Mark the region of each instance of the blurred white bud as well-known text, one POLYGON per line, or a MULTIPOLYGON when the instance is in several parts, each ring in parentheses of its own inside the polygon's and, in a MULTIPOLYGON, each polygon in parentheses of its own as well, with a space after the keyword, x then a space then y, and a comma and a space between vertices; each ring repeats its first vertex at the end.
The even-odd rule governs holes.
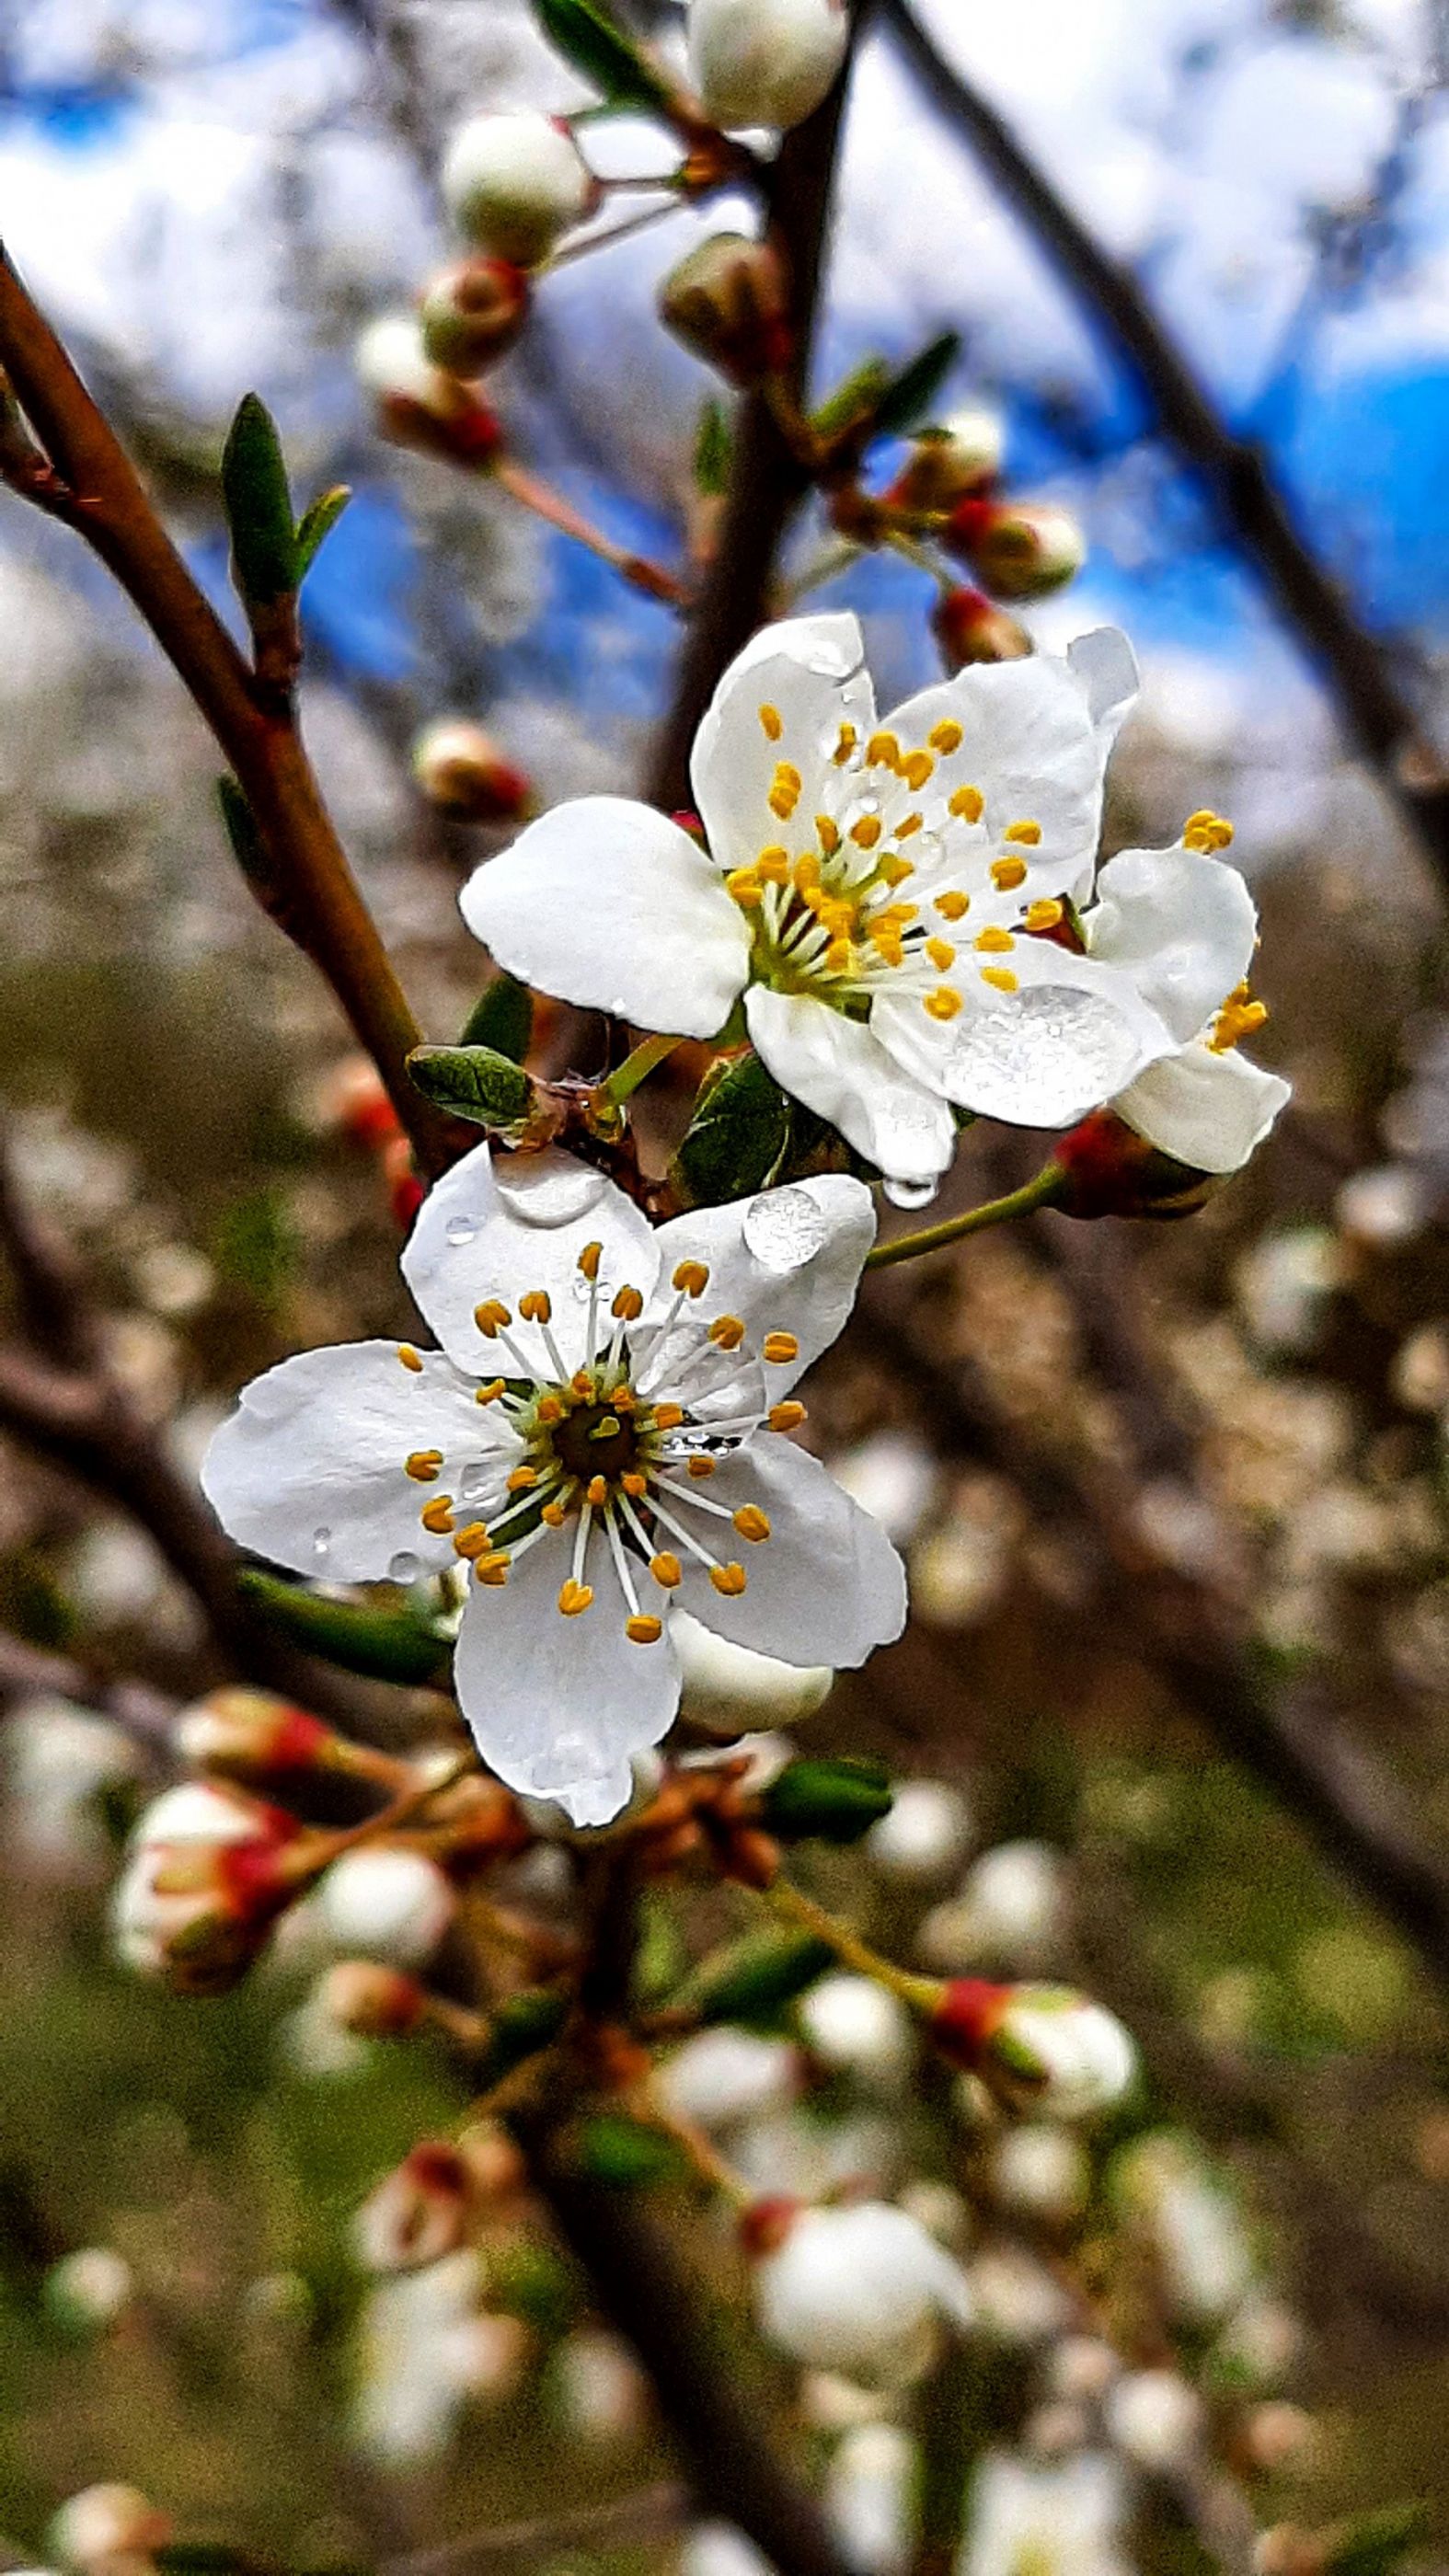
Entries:
POLYGON ((799 2383, 799 2405, 803 2421, 813 2429, 835 2434, 882 2421, 884 2409, 896 2404, 896 2392, 867 2388, 835 2372, 804 2372, 799 2383))
POLYGON ((1253 2466, 1267 2475, 1277 2474, 1295 2465, 1302 2466, 1313 2451, 1319 2429, 1314 2418, 1301 2407, 1282 2401, 1271 2401, 1250 2408, 1242 2422, 1238 2436, 1253 2466))
POLYGON ((1074 2402, 1094 2402, 1102 2398, 1120 2371, 1118 2356, 1108 2343, 1091 2335, 1070 2335, 1057 2344, 1048 2358, 1045 2371, 1045 2388, 1051 2396, 1074 2402))
POLYGON ((1389 1164, 1356 1173, 1338 1191, 1334 1213, 1344 1235, 1374 1249, 1388 1249, 1412 1239, 1426 1224, 1429 1213, 1429 1198, 1424 1176, 1408 1165, 1389 1164))
POLYGON ((491 735, 480 725, 467 718, 441 718, 426 726, 414 741, 411 764, 414 778, 423 795, 439 810, 460 821, 492 824, 520 820, 528 808, 533 790, 526 774, 506 758, 491 735))
POLYGON ((687 2040, 659 2067, 659 2090, 669 2109, 711 2131, 780 2108, 794 2100, 801 2086, 799 2053, 791 2042, 723 2025, 698 2032, 687 2040))
POLYGON ((47 2308, 63 2324, 77 2331, 99 2331, 114 2323, 129 2307, 135 2295, 135 2279, 130 2264, 114 2249, 101 2246, 81 2248, 54 2265, 45 2278, 44 2295, 47 2308))
POLYGON ((957 1789, 934 1780, 908 1780, 896 1788, 892 1809, 871 1828, 863 1846, 875 1866, 890 1880, 910 1886, 939 1880, 961 1861, 970 1840, 971 1816, 965 1799, 957 1789))
POLYGON ((497 454, 502 436, 493 413, 465 384, 437 366, 427 357, 416 316, 383 316, 365 330, 356 344, 355 365, 359 381, 375 402, 379 429, 397 443, 481 467, 497 454))
POLYGON ((136 1778, 142 1765, 139 1751, 124 1730, 69 1701, 46 1694, 14 1703, 5 1726, 4 1748, 8 1793, 8 1828, 23 1855, 52 1868, 73 1868, 103 1857, 107 1847, 99 1806, 103 1791, 136 1778))
POLYGON ((1070 2322, 1072 2311, 1068 2296, 1045 2265, 1022 2247, 1002 2241, 985 2248, 969 2265, 969 2281, 982 2330, 1005 2344, 1030 2345, 1058 2336, 1070 2322))
POLYGON ((1085 2209, 1091 2186, 1091 2161, 1080 2141, 1065 2129, 1052 2123, 1027 2121, 1004 2128, 989 2146, 986 2171, 992 2197, 1002 2209, 1055 2226, 1071 2222, 1085 2209))
POLYGON ((899 2204, 939 2243, 953 2253, 961 2253, 969 2242, 972 2229, 971 2209, 963 2194, 949 2184, 927 2178, 918 2178, 904 2186, 898 2196, 899 2204))
POLYGON ((1424 1325, 1407 1335, 1396 1352, 1390 1375, 1391 1389, 1397 1401, 1412 1411, 1430 1414, 1444 1413, 1449 1407, 1449 1330, 1441 1321, 1424 1325))
POLYGON ((650 2419, 651 2401, 647 2379, 621 2339, 602 2328, 582 2325, 562 2338, 552 2359, 553 2389, 565 2431, 574 2439, 598 2444, 635 2439, 644 2432, 650 2419))
POLYGON ((438 2456, 448 2445, 461 2409, 470 2399, 500 2402, 517 2389, 528 2360, 532 2340, 518 2318, 487 2314, 481 2310, 482 2266, 475 2251, 465 2248, 419 2271, 398 2274, 378 2284, 368 2298, 360 2321, 354 2431, 361 2448, 382 2464, 404 2467, 438 2456))
POLYGON ((882 2202, 863 2202, 851 2207, 810 2209, 764 2202, 741 2223, 747 2237, 758 2216, 768 2248, 757 2257, 754 2292, 761 2329, 768 2339, 808 2367, 890 2380, 913 2359, 923 2331, 942 2318, 965 2330, 973 2321, 970 2295, 962 2269, 905 2212, 882 2202))
POLYGON ((1023 1839, 1001 1844, 983 1854, 968 1871, 957 1897, 928 1915, 919 1935, 923 1956, 944 1967, 991 1962, 1020 1969, 1037 1966, 1049 1957, 1065 1923, 1067 1871, 1061 1855, 1040 1841, 1023 1839))
POLYGON ((1231 2313, 1215 2347, 1215 2354, 1237 2377, 1246 2377, 1259 2387, 1279 2382, 1297 2358, 1304 2342, 1302 2322, 1285 2303, 1262 2292, 1251 2292, 1231 2313))
POLYGON ((720 127, 790 130, 820 105, 841 69, 850 31, 843 0, 688 0, 687 33, 690 76, 707 116, 720 127))
POLYGON ((116 2482, 104 2482, 89 2487, 72 2496, 54 2515, 47 2538, 59 2559, 89 2576, 103 2576, 148 2561, 155 2550, 170 2541, 172 2526, 170 2517, 158 2511, 137 2488, 116 2482))
POLYGON ((538 111, 482 114, 463 125, 451 139, 442 165, 441 184, 447 208, 462 232, 480 249, 528 269, 547 257, 564 231, 586 218, 598 201, 597 185, 566 127, 538 111))
POLYGON ((670 1634, 678 1653, 682 1675, 681 1716, 698 1725, 728 1734, 791 1726, 810 1716, 824 1701, 835 1678, 830 1668, 794 1666, 734 1643, 679 1611, 670 1620, 670 1634))
POLYGON ((471 2177, 461 2153, 448 2142, 427 2140, 414 2147, 400 2165, 371 2192, 353 2216, 353 2242, 359 2261, 372 2272, 391 2273, 430 2264, 455 2251, 464 2241, 470 2211, 471 2177))
POLYGON ((995 479, 1001 468, 1004 448, 1004 424, 998 413, 974 407, 954 412, 938 426, 917 437, 905 467, 886 497, 894 505, 912 510, 943 511, 951 509, 961 498, 995 479))
POLYGON ((737 2526, 720 2520, 693 2524, 684 2541, 679 2558, 680 2576, 775 2576, 770 2563, 737 2526))
MULTIPOLYGON (((1054 2121, 1086 2119, 1117 2104, 1129 2090, 1137 2073, 1137 2052, 1130 2034, 1103 2006, 1071 1989, 1038 1983, 986 1991, 1002 1998, 982 2014, 979 2052, 961 2062, 971 2065, 997 2097, 1019 2112, 1037 2111, 1054 2121)), ((947 2001, 933 2017, 932 2028, 938 2043, 973 2019, 974 1980, 946 1988, 947 2001)))
POLYGON ((343 1854, 323 1877, 316 1896, 316 1922, 334 1947, 398 1967, 414 1967, 431 1958, 451 1923, 455 1907, 454 1891, 444 1873, 427 1856, 397 1846, 363 1846, 343 1854))
POLYGON ((895 2576, 909 2564, 918 2447, 906 2432, 890 2424, 874 2423, 846 2431, 836 2447, 825 2479, 824 2500, 826 2513, 846 2563, 861 2576, 895 2576))
POLYGON ((286 1812, 197 1781, 170 1789, 144 1811, 132 1834, 127 1863, 112 1893, 111 1920, 116 1953, 130 1968, 194 1993, 220 1991, 233 1984, 261 1948, 279 1910, 299 1882, 291 1854, 303 1842, 302 1830, 286 1812))
POLYGON ((1124 2373, 1107 2395, 1104 2408, 1107 2431, 1117 2448, 1140 2467, 1158 2472, 1187 2466, 1200 2446, 1206 2421, 1202 2400, 1178 2373, 1167 2368, 1124 2373))
POLYGON ((1013 602, 1035 601, 1065 585, 1081 567, 1087 550, 1080 527, 1068 512, 1054 505, 991 501, 968 497, 958 503, 941 533, 941 543, 965 561, 988 594, 1013 602))
POLYGON ((1327 1301, 1344 1277, 1343 1250, 1331 1229, 1322 1226, 1298 1225, 1263 1236, 1240 1257, 1233 1274, 1236 1298, 1252 1336, 1261 1348, 1272 1352, 1301 1353, 1313 1348, 1327 1301))
POLYGON ((902 1431, 885 1431, 875 1434, 848 1451, 832 1455, 830 1466, 836 1482, 865 1510, 882 1525, 897 1547, 906 1547, 915 1536, 931 1506, 939 1480, 938 1464, 922 1440, 902 1431))
POLYGON ((1029 2567, 1035 2576, 1128 2576, 1131 2565, 1124 2542, 1129 2499, 1120 2465, 1108 2455, 1088 2451, 1058 2462, 1029 2462, 1002 2451, 988 2451, 980 2461, 972 2484, 968 2533, 960 2564, 962 2576, 1019 2576, 1029 2567))
POLYGON ((1076 2404, 1058 2401, 1036 2408, 1026 2420, 1022 2433, 1023 2449, 1042 2461, 1056 2460, 1084 2448, 1089 2436, 1089 2422, 1084 2410, 1076 2404))
POLYGON ((1148 2237, 1156 2254, 1172 2312, 1194 2322, 1224 2317, 1253 2286, 1254 2257, 1235 2202, 1191 2140, 1168 2132, 1157 2132, 1133 2142, 1112 2161, 1111 2178, 1114 2192, 1148 2237))
POLYGON ((797 2010, 802 2033, 811 2054, 828 2068, 853 2075, 860 2083, 889 2091, 899 2090, 909 2075, 915 2055, 914 2026, 901 2000, 870 1978, 839 1971, 821 1978, 803 1997, 797 2010))

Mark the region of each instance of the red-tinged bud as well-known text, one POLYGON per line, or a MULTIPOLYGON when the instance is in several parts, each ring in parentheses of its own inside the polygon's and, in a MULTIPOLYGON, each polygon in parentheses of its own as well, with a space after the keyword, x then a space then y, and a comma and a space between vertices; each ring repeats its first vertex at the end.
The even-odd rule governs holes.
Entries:
POLYGON ((1032 651, 1031 638, 1018 622, 977 589, 961 587, 942 594, 932 614, 932 625, 948 669, 954 672, 974 664, 993 664, 1027 657, 1032 651))
POLYGON ((475 823, 506 823, 522 819, 532 803, 532 785, 525 773, 507 760, 485 728, 465 718, 445 718, 431 724, 416 738, 411 759, 415 782, 432 805, 457 820, 475 823))
POLYGON ((1012 601, 1031 601, 1051 594, 1076 575, 1086 555, 1081 531, 1068 513, 1052 505, 1010 504, 970 496, 957 504, 940 534, 945 549, 969 564, 978 582, 995 597, 1012 601))
POLYGON ((659 291, 659 310, 666 327, 690 350, 739 389, 750 389, 788 364, 795 344, 791 326, 789 275, 775 244, 734 233, 721 233, 700 245, 673 268, 659 291))
POLYGON ((1009 1986, 978 1978, 953 1979, 942 1987, 928 2024, 930 2037, 941 2054, 964 2071, 975 2073, 1012 1990, 1009 1986))
POLYGON ((423 353, 429 361, 453 375, 471 379, 497 361, 516 342, 528 317, 532 289, 525 271, 510 260, 482 255, 453 264, 430 282, 421 298, 419 307, 423 353))
POLYGON ((237 1982, 260 1953, 278 1916, 326 1863, 330 1838, 309 1832, 285 1811, 195 1782, 167 1792, 143 1814, 132 1837, 131 1855, 113 1896, 113 1924, 118 1950, 127 1964, 188 1994, 219 1994, 237 1982))
POLYGON ((958 1979, 943 1986, 927 2024, 934 2044, 952 2064, 977 2076, 1008 2109, 1065 2121, 1089 2117, 1119 2102, 1134 2082, 1137 2061, 1134 2043, 1122 2025, 1098 2003, 1072 1989, 1039 1983, 1003 1985, 980 1979, 958 1979))
POLYGON ((504 450, 503 432, 495 415, 472 390, 428 360, 417 324, 411 317, 390 317, 373 324, 358 343, 356 363, 360 380, 374 398, 379 432, 395 443, 479 471, 487 471, 504 450))
POLYGON ((398 2038, 412 2033, 429 2013, 429 1996, 418 1981, 386 1966, 363 1961, 340 1962, 323 1979, 318 1995, 323 2012, 342 2030, 367 2038, 398 2038))
POLYGON ((69 2498, 54 2516, 47 2538, 56 2560, 89 2576, 112 2576, 112 2572, 144 2565, 172 2539, 173 2521, 135 2487, 108 2481, 88 2487, 69 2498))
POLYGON ((473 2179, 463 2155, 449 2141, 421 2141, 363 2203, 355 2214, 353 2236, 361 2260, 375 2272, 411 2270, 440 2260, 466 2242, 474 2195, 473 2179))
POLYGON ((703 822, 698 814, 692 809, 679 809, 673 813, 671 819, 679 828, 704 845, 706 838, 703 822))
POLYGON ((797 2198, 782 2194, 763 2197, 749 2205, 740 2215, 737 2225, 738 2240, 744 2252, 752 2259, 760 2259, 777 2251, 784 2242, 805 2203, 797 2198))
POLYGON ((914 512, 951 512, 966 497, 980 493, 1000 471, 1004 440, 1000 418, 983 410, 958 413, 939 428, 926 431, 915 442, 905 468, 884 497, 891 505, 914 512))
POLYGON ((269 1693, 239 1687, 218 1690, 181 1712, 173 1727, 177 1750, 187 1764, 246 1780, 281 1773, 307 1773, 323 1768, 346 1768, 346 1763, 333 1758, 351 1751, 321 1719, 269 1693))
POLYGON ((1108 1108, 1094 1113, 1056 1143, 1054 1158, 1064 1177, 1052 1203, 1069 1216, 1086 1219, 1110 1216, 1172 1220, 1196 1213, 1222 1184, 1227 1175, 1201 1173, 1173 1160, 1140 1136, 1108 1108))

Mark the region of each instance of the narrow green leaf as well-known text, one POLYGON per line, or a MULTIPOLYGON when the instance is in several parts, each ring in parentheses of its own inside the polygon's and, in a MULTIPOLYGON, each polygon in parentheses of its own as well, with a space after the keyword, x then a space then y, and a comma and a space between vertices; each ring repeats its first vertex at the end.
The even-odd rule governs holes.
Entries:
POLYGON ((533 1001, 528 987, 508 974, 499 974, 489 983, 470 1014, 458 1041, 461 1047, 485 1047, 517 1064, 523 1063, 532 1041, 533 1001))
POLYGON ((538 20, 545 37, 609 104, 657 111, 668 105, 667 86, 633 45, 590 0, 533 0, 538 20))
POLYGON ((517 1128, 527 1119, 533 1097, 533 1083, 516 1063, 490 1046, 426 1046, 415 1049, 408 1059, 408 1073, 416 1088, 434 1105, 462 1119, 497 1131, 517 1128))
POLYGON ((481 2091, 500 2082, 507 2073, 552 2043, 572 2010, 571 1994, 556 1987, 527 1990, 500 2003, 492 2017, 488 2042, 474 2069, 474 2079, 481 2091))
POLYGON ((296 527, 296 579, 299 587, 321 547, 353 497, 350 486, 336 485, 326 490, 309 503, 296 527))
POLYGON ((221 469, 223 498, 231 537, 233 579, 245 605, 267 605, 294 593, 299 577, 299 551, 286 468, 276 424, 258 396, 251 392, 242 398, 228 434, 221 469))
POLYGON ((412 1686, 424 1686, 436 1680, 445 1668, 451 1651, 450 1639, 416 1603, 407 1598, 385 1605, 336 1600, 258 1569, 245 1568, 236 1576, 241 1596, 276 1629, 296 1644, 345 1670, 372 1678, 412 1686))
POLYGON ((961 351, 960 334, 950 330, 932 341, 892 377, 875 409, 874 430, 880 434, 904 432, 922 422, 928 415, 961 351))
POLYGON ((621 2113, 610 2112, 597 2114, 583 2123, 578 2135, 577 2158, 584 2172, 592 2178, 621 2188, 638 2187, 686 2179, 690 2167, 676 2142, 660 2132, 621 2113))
POLYGON ((702 406, 693 455, 693 478, 697 491, 705 498, 719 498, 726 492, 730 477, 733 453, 733 434, 729 415, 723 403, 711 396, 702 406))
POLYGON ((761 1814, 767 1830, 785 1839, 818 1838, 841 1845, 856 1842, 890 1811, 894 1798, 886 1766, 869 1758, 842 1756, 823 1758, 804 1757, 788 1764, 763 1792, 761 1814))
POLYGON ((705 2022, 767 2022, 833 1965, 835 1955, 828 1944, 805 1932, 770 1931, 749 1935, 719 1951, 702 1963, 673 2000, 694 2010, 705 2022))
POLYGON ((859 420, 874 416, 891 383, 891 371, 883 359, 869 359, 855 369, 826 398, 813 415, 813 426, 822 437, 832 437, 859 420))
POLYGON ((681 1196, 691 1205, 717 1205, 745 1196, 764 1186, 774 1174, 786 1150, 790 1134, 790 1101, 752 1051, 727 1068, 707 1091, 677 1152, 671 1175, 681 1196))

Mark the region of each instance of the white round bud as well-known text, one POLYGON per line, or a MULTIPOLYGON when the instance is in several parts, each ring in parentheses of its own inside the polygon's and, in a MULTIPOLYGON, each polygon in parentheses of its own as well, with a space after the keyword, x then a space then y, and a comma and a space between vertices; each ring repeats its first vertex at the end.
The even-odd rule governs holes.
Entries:
POLYGON ((399 1847, 378 1845, 348 1851, 324 1874, 316 1899, 316 1920, 326 1939, 341 1950, 403 1968, 417 1966, 431 1957, 450 1925, 456 1900, 446 1875, 425 1855, 399 1847))
POLYGON ((800 2089, 799 2054, 791 2042, 721 2025, 694 2034, 661 2065, 658 2078, 661 2095, 672 2112, 711 2131, 788 2106, 800 2089))
POLYGON ((702 1625, 687 1613, 673 1613, 669 1633, 678 1653, 682 1676, 681 1716, 697 1725, 730 1734, 794 1725, 813 1714, 825 1700, 835 1678, 831 1668, 794 1666, 734 1643, 702 1625))
POLYGON ((989 2039, 978 2071, 994 2092, 1018 2109, 1037 2109, 1055 2120, 1083 2120, 1117 2104, 1131 2087, 1137 2071, 1137 2052, 1130 2034, 1104 2007, 1070 1989, 1028 1984, 1012 1989, 989 2039))
POLYGON ((910 2435, 897 2426, 875 2421, 846 2431, 838 2442, 825 2480, 824 2506, 844 2559, 861 2576, 896 2576, 909 2564, 913 2497, 919 2453, 910 2435))
POLYGON ((566 2431, 577 2440, 601 2444, 629 2440, 640 2436, 649 2422, 651 2403, 648 2381, 621 2339, 602 2328, 582 2325, 565 2336, 554 2351, 552 2368, 555 2399, 566 2431))
POLYGON ((923 1960, 947 1972, 989 1964, 1026 1970, 1045 1963, 1061 1929, 1065 1910, 1065 1868, 1060 1855, 1042 1842, 1021 1840, 1000 1845, 982 1855, 968 1872, 956 1897, 931 1910, 920 1927, 918 1944, 923 1960))
POLYGON ((1235 2200, 1190 2139, 1163 2130, 1134 2141, 1113 2160, 1111 2186, 1129 2215, 1136 2219, 1153 2244, 1173 2314, 1198 2322, 1221 2318, 1239 2305, 1253 2284, 1254 2255, 1235 2200))
POLYGON ((790 130, 821 104, 839 72, 847 48, 849 29, 843 0, 690 0, 687 23, 689 72, 707 116, 720 127, 790 130))
POLYGON ((863 1848, 885 1878, 910 1886, 943 1878, 962 1858, 970 1838, 971 1820, 967 1802, 958 1790, 939 1781, 913 1779, 896 1788, 891 1810, 870 1829, 863 1848))
POLYGON ((1091 2190, 1091 2164, 1085 2148, 1065 2129, 1049 2122, 1027 2122, 1006 2127, 992 2142, 986 2163, 991 2194, 1001 2209, 1051 2225, 1063 2225, 1081 2215, 1091 2190))
POLYGON ((1103 2397, 1119 2373, 1120 2364, 1114 2349, 1102 2339, 1087 2335, 1069 2335, 1056 2345, 1046 2367, 1046 2390, 1054 2398, 1075 2403, 1095 2403, 1103 2397))
POLYGON ((1178 2373, 1166 2368, 1125 2373, 1106 2396, 1105 2425, 1115 2446, 1140 2467, 1158 2472, 1186 2466, 1200 2446, 1205 2424, 1205 2409, 1199 2396, 1178 2373))
POLYGON ((130 2264, 112 2248, 96 2246, 79 2249, 52 2267, 44 2280, 45 2305, 64 2324, 87 2332, 103 2330, 124 2313, 135 2295, 135 2279, 130 2264))
POLYGON ((467 407, 468 398, 459 384, 427 358, 417 320, 409 315, 382 316, 363 331, 356 344, 354 362, 359 382, 380 402, 402 400, 440 418, 450 419, 467 407))
POLYGON ((254 1838, 258 1830, 258 1810, 251 1802, 207 1783, 189 1780, 166 1791, 143 1810, 132 1829, 131 1846, 139 1851, 164 1844, 241 1842, 254 1838))
POLYGON ((441 182, 445 202, 459 229, 479 248, 528 268, 546 258, 563 232, 589 214, 597 201, 597 185, 567 129, 539 111, 482 114, 463 125, 451 139, 442 165, 441 182))
POLYGON ((686 2536, 679 2556, 680 2576, 775 2576, 770 2563, 738 2527, 724 2521, 710 2521, 694 2524, 686 2536))
POLYGON ((1046 2342, 1060 2335, 1071 2319, 1071 2300, 1051 2271, 1023 2247, 1002 2240, 980 2253, 969 2266, 969 2282, 983 2330, 1004 2344, 1025 2346, 1046 2342))
POLYGON ((906 2213, 883 2202, 863 2202, 847 2208, 804 2208, 788 2218, 781 2243, 757 2261, 756 2300, 761 2328, 767 2338, 807 2367, 890 2380, 916 2355, 924 2333, 942 2316, 966 2330, 973 2318, 966 2278, 951 2257, 906 2213))
POLYGON ((851 1449, 832 1457, 831 1470, 836 1482, 880 1525, 898 1548, 905 1548, 916 1535, 931 1506, 939 1481, 939 1467, 922 1440, 900 1431, 884 1431, 871 1436, 851 1449))
POLYGON ((144 2560, 171 2538, 171 2518, 157 2510, 139 2489, 117 2482, 102 2482, 74 2494, 53 2517, 48 2537, 55 2554, 68 2565, 83 2571, 85 2576, 103 2576, 105 2571, 129 2561, 144 2560))
POLYGON ((861 2083, 887 2091, 899 2091, 909 2074, 915 2054, 913 2022, 899 1999, 870 1978, 841 1971, 820 1978, 799 2002, 798 2015, 804 2041, 813 2056, 828 2068, 850 2074, 861 2083))
POLYGON ((464 2159, 457 2149, 446 2141, 423 2141, 370 2193, 354 2214, 352 2233, 357 2258, 370 2271, 385 2273, 413 2269, 439 2260, 457 2250, 464 2241, 470 2211, 471 2181, 464 2159))

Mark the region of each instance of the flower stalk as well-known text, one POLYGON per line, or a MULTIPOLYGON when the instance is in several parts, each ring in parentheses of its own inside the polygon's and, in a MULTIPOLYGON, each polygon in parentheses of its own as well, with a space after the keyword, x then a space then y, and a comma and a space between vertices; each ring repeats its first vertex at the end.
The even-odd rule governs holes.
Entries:
POLYGON ((1067 1176, 1060 1165, 1052 1160, 1016 1190, 933 1226, 876 1245, 868 1256, 865 1267, 879 1270, 940 1249, 993 1226, 1020 1218, 1058 1201, 1067 1176))

